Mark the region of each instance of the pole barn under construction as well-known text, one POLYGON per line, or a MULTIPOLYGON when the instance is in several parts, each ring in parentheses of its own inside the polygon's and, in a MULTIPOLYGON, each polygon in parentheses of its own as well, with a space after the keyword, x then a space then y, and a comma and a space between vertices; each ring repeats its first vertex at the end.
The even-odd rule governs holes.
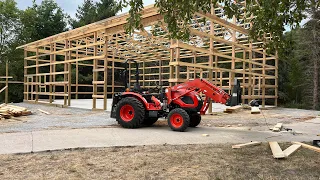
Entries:
MULTIPOLYGON (((265 38, 259 41, 253 41, 248 38, 249 30, 252 26, 250 19, 245 19, 245 11, 242 15, 243 19, 232 18, 228 19, 219 6, 212 8, 211 13, 195 13, 190 24, 190 30, 191 36, 189 41, 183 41, 171 39, 162 15, 160 15, 157 8, 152 5, 145 8, 142 12, 142 23, 145 29, 137 30, 131 34, 127 34, 124 28, 129 15, 125 14, 106 19, 92 24, 21 46, 24 50, 24 98, 26 102, 54 104, 58 100, 62 101, 64 106, 71 106, 74 99, 92 99, 92 109, 108 110, 108 103, 113 94, 124 90, 124 83, 119 80, 120 73, 124 68, 123 63, 128 59, 137 61, 139 65, 140 79, 140 86, 146 88, 167 87, 196 78, 204 78, 231 94, 234 78, 240 79, 242 91, 242 103, 248 103, 254 99, 261 99, 262 106, 269 105, 277 106, 278 90, 278 59, 277 55, 268 54, 263 45, 271 38, 270 34, 265 33, 265 38), (79 82, 79 78, 85 76, 90 79, 90 83, 79 82), (82 74, 84 67, 90 70, 90 74, 82 74), (103 106, 97 106, 97 101, 103 101, 103 106)), ((133 63, 129 64, 129 82, 135 82, 135 68, 133 63)))

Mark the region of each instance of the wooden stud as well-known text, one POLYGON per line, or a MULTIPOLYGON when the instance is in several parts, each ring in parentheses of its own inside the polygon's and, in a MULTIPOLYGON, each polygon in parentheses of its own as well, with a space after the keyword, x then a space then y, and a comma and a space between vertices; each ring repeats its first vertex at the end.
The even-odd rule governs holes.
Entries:
POLYGON ((8 79, 9 75, 9 72, 8 61, 6 61, 6 80, 5 78, 6 83, 5 88, 6 86, 5 91, 5 103, 8 104, 9 98, 9 77, 8 79))
POLYGON ((273 157, 277 159, 281 158, 285 158, 285 156, 282 150, 277 142, 269 142, 269 144, 273 154, 273 157))
POLYGON ((243 147, 247 147, 259 145, 262 143, 260 142, 255 141, 253 142, 247 143, 235 145, 232 146, 233 149, 238 149, 243 147))
MULTIPOLYGON (((36 95, 35 101, 38 102, 39 98, 39 93, 38 95, 39 91, 39 83, 38 85, 39 81, 39 76, 36 76, 36 82, 37 84, 35 85, 36 89, 35 87, 36 91, 36 93, 35 97, 36 95)), ((37 55, 36 60, 36 74, 39 74, 39 48, 36 48, 36 57, 37 55)))
POLYGON ((286 158, 287 157, 289 156, 298 150, 302 145, 300 144, 294 144, 292 145, 283 151, 283 152, 286 158))
POLYGON ((313 146, 303 143, 299 142, 291 142, 294 144, 302 145, 302 147, 312 150, 318 152, 320 152, 320 148, 313 146))

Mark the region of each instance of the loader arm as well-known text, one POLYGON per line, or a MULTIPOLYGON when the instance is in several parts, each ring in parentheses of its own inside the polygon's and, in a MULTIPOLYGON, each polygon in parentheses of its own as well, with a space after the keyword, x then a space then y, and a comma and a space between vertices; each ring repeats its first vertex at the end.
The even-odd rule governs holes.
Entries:
POLYGON ((205 95, 206 97, 203 106, 200 111, 200 114, 205 114, 205 113, 209 107, 209 103, 211 99, 212 100, 217 103, 225 104, 230 100, 231 96, 232 95, 230 95, 220 88, 214 85, 208 81, 204 79, 195 79, 182 84, 179 84, 168 89, 167 95, 168 99, 168 104, 169 104, 176 99, 181 97, 190 92, 195 91, 199 94, 201 93, 205 95), (170 95, 172 91, 178 91, 180 90, 185 90, 185 93, 180 95, 179 97, 175 97, 175 99, 170 99, 171 95, 170 95))

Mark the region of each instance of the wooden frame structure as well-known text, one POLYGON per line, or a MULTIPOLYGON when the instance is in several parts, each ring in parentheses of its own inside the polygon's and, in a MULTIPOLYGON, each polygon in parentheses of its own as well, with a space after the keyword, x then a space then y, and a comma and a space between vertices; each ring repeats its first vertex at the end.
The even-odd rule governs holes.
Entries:
POLYGON ((9 79, 13 79, 13 77, 11 76, 9 76, 9 66, 8 62, 5 62, 5 74, 4 76, 0 76, 0 94, 4 92, 5 94, 4 103, 7 104, 8 104, 9 98, 9 85, 12 84, 24 84, 24 82, 16 81, 9 80, 9 79), (4 84, 4 86, 1 85, 4 84))
MULTIPOLYGON (((224 89, 230 92, 233 85, 233 79, 237 77, 242 83, 243 103, 247 103, 253 99, 261 99, 263 107, 267 103, 277 106, 278 90, 278 57, 267 53, 266 49, 262 45, 272 38, 266 32, 263 40, 256 42, 249 40, 248 31, 252 26, 249 20, 244 18, 239 20, 235 18, 227 19, 220 6, 211 9, 211 13, 196 13, 190 24, 191 37, 189 41, 180 41, 169 38, 167 29, 162 17, 158 12, 157 8, 152 5, 145 8, 142 13, 142 23, 145 29, 137 31, 131 35, 125 33, 124 27, 128 14, 114 17, 76 29, 21 46, 25 51, 24 72, 24 100, 31 102, 38 102, 42 99, 48 99, 47 103, 53 103, 56 98, 64 99, 64 106, 71 106, 71 100, 84 95, 90 96, 93 100, 92 108, 97 109, 97 99, 104 99, 103 109, 107 110, 107 101, 114 93, 123 91, 123 85, 116 80, 120 70, 124 68, 122 62, 131 58, 139 63, 141 86, 147 88, 153 88, 160 85, 165 87, 184 82, 190 79, 199 78, 205 78, 224 89), (91 74, 86 76, 92 76, 90 84, 79 84, 79 77, 83 72, 80 67, 92 68, 91 74), (90 92, 81 92, 81 87, 91 88, 90 92), (202 21, 203 17, 207 21, 202 21)), ((130 66, 130 76, 129 81, 134 82, 135 69, 130 66)), ((244 11, 242 17, 246 17, 244 11)))

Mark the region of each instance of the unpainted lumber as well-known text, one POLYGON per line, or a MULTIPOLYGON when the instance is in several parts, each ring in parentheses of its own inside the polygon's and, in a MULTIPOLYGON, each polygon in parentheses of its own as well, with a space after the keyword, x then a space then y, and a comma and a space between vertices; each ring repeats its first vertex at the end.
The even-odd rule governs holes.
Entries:
POLYGON ((247 143, 235 145, 232 146, 233 149, 238 149, 243 147, 247 147, 259 145, 262 143, 260 142, 255 141, 253 142, 247 143))
POLYGON ((284 154, 287 158, 289 156, 298 150, 302 145, 298 144, 294 144, 292 145, 283 151, 284 154))
POLYGON ((223 112, 228 113, 232 113, 237 112, 242 109, 244 108, 240 105, 235 106, 226 108, 227 109, 223 112))
POLYGON ((261 112, 259 108, 260 107, 251 107, 251 114, 260 114, 261 112))
POLYGON ((312 150, 318 152, 320 152, 320 148, 313 146, 303 143, 299 142, 292 142, 293 144, 297 144, 302 145, 302 147, 312 150))
POLYGON ((280 132, 282 128, 283 124, 281 123, 277 123, 272 130, 274 132, 280 132))
POLYGON ((273 157, 277 159, 281 158, 285 158, 284 152, 283 152, 278 143, 279 142, 269 142, 269 144, 273 154, 273 157))
POLYGON ((37 110, 40 111, 42 113, 47 114, 45 115, 49 115, 52 114, 48 112, 40 109, 37 110))

